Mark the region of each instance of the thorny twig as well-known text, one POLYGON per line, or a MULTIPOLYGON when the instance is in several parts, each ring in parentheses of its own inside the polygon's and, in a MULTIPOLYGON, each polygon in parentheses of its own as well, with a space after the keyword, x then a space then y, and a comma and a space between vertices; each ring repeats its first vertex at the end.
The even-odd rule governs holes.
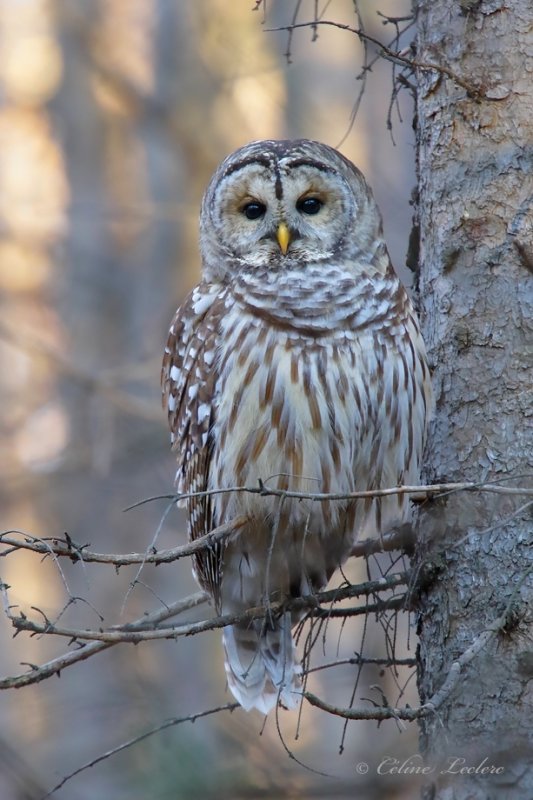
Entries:
POLYGON ((308 674, 332 668, 338 666, 358 666, 367 664, 371 664, 388 667, 405 666, 411 667, 416 666, 416 659, 412 658, 368 658, 356 653, 353 657, 340 659, 311 667, 305 670, 305 673, 308 674))
MULTIPOLYGON (((37 622, 30 620, 24 615, 14 615, 7 599, 7 586, 3 585, 4 611, 18 632, 25 630, 35 635, 52 634, 69 637, 78 644, 78 649, 66 653, 40 666, 35 666, 27 673, 0 680, 0 688, 14 688, 38 682, 119 642, 163 638, 175 638, 249 619, 259 618, 264 615, 264 608, 249 609, 244 615, 221 617, 169 628, 155 628, 163 621, 207 599, 207 595, 201 592, 128 624, 109 627, 105 630, 87 631, 59 626, 47 620, 37 622)), ((246 517, 240 517, 191 543, 167 550, 150 553, 118 555, 95 553, 83 546, 75 545, 70 538, 45 540, 27 535, 20 531, 10 531, 0 534, 0 543, 6 545, 3 556, 19 549, 28 549, 43 555, 63 556, 75 560, 109 563, 116 567, 130 564, 149 563, 167 563, 210 547, 232 535, 239 535, 239 531, 247 522, 246 517)), ((298 598, 283 604, 269 604, 274 614, 287 609, 304 611, 318 619, 326 620, 331 617, 347 618, 351 616, 401 608, 406 604, 404 595, 390 597, 386 600, 353 608, 324 608, 324 603, 336 604, 339 600, 366 594, 374 594, 407 583, 406 574, 355 586, 347 585, 312 597, 298 598)), ((501 481, 489 483, 444 483, 413 487, 406 486, 368 492, 353 493, 349 495, 293 492, 271 489, 261 482, 258 487, 239 487, 216 491, 239 491, 284 497, 288 496, 317 501, 343 500, 355 497, 376 497, 403 493, 423 495, 429 497, 460 491, 476 491, 531 496, 533 490, 527 487, 508 487, 500 485, 501 481)), ((379 539, 365 541, 354 544, 353 555, 368 557, 370 554, 405 546, 412 542, 413 531, 401 529, 379 539)), ((515 481, 531 476, 515 476, 515 481)), ((176 501, 185 496, 175 496, 176 501)))
POLYGON ((21 531, 7 531, 0 534, 0 544, 10 545, 10 550, 0 553, 0 557, 11 553, 17 549, 24 549, 45 555, 52 553, 56 556, 63 556, 69 558, 73 561, 91 562, 107 564, 118 567, 142 564, 157 564, 169 563, 201 551, 210 549, 217 543, 237 534, 239 530, 246 522, 246 517, 239 517, 228 523, 220 526, 209 533, 187 544, 168 549, 156 550, 147 553, 111 554, 94 552, 87 549, 87 545, 77 545, 70 539, 53 538, 45 540, 32 536, 21 531))

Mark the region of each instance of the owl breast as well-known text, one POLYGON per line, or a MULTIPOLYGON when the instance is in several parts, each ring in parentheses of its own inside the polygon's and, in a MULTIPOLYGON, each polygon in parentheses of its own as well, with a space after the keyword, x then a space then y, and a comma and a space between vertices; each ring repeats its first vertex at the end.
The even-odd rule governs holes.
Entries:
MULTIPOLYGON (((394 345, 381 346, 376 332, 336 330, 320 336, 305 335, 297 329, 266 324, 265 319, 249 312, 244 305, 232 299, 221 324, 220 339, 225 343, 218 367, 217 406, 213 436, 214 446, 210 488, 257 487, 259 478, 267 487, 313 493, 340 493, 394 486, 408 478, 416 479, 424 415, 417 431, 408 407, 416 398, 415 379, 417 371, 402 353, 400 357, 394 345)), ((286 580, 276 582, 282 594, 288 592, 294 574, 314 576, 307 585, 299 585, 294 591, 317 590, 347 557, 356 535, 380 533, 385 525, 404 517, 406 509, 398 496, 386 501, 320 501, 262 496, 243 492, 215 495, 216 519, 223 521, 245 514, 253 521, 244 540, 229 546, 225 558, 224 575, 238 574, 240 579, 232 583, 235 604, 257 601, 257 579, 263 576, 267 552, 273 560, 273 574, 286 576, 286 580), (247 574, 252 596, 246 597, 247 574)), ((224 591, 226 609, 235 605, 224 591)))
MULTIPOLYGON (((220 399, 216 414, 213 483, 218 486, 258 486, 259 478, 269 487, 307 492, 351 492, 354 486, 353 465, 355 419, 353 397, 348 376, 353 358, 345 343, 320 340, 308 340, 295 331, 268 327, 263 320, 247 313, 237 304, 224 321, 222 336, 228 356, 220 366, 220 379, 217 393, 220 399)), ((312 515, 311 528, 323 529, 326 516, 329 524, 337 522, 340 507, 299 501, 290 503, 290 524, 303 523, 312 515)), ((242 494, 224 498, 225 515, 238 512, 261 516, 273 514, 278 501, 251 494, 242 494)))

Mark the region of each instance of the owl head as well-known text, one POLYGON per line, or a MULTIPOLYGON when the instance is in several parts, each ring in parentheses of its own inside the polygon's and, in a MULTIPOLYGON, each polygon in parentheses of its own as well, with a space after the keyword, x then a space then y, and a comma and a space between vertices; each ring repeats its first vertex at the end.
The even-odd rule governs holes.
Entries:
POLYGON ((222 280, 240 272, 265 268, 270 272, 280 272, 307 264, 318 264, 329 261, 361 260, 361 254, 374 255, 376 243, 382 241, 381 218, 372 194, 361 172, 336 150, 324 144, 308 140, 266 140, 251 143, 235 151, 222 162, 210 182, 203 199, 200 224, 202 257, 205 277, 210 280, 222 280))

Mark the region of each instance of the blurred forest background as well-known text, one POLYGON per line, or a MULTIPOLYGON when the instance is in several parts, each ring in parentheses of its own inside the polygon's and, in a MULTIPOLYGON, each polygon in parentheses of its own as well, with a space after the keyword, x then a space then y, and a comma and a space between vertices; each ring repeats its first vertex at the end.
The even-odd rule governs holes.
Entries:
MULTIPOLYGON (((404 281, 410 281, 404 264, 411 221, 410 195, 415 183, 410 100, 406 91, 400 97, 403 125, 394 109, 394 145, 386 124, 392 89, 391 65, 379 60, 373 67, 355 124, 348 130, 364 51, 354 34, 323 27, 314 43, 310 28, 294 32, 291 65, 286 62, 287 34, 264 29, 290 23, 295 3, 273 0, 254 12, 254 0, 0 0, 0 527, 47 537, 64 534, 101 552, 144 551, 151 544, 166 507, 161 500, 124 513, 123 509, 139 500, 172 491, 175 468, 159 391, 160 360, 169 323, 175 308, 200 275, 196 224, 202 193, 215 166, 233 149, 253 139, 309 137, 337 146, 365 172, 381 207, 391 256, 404 281)), ((317 775, 287 757, 274 719, 236 710, 163 732, 80 775, 56 794, 59 800, 105 798, 311 797, 412 798, 412 788, 358 774, 356 764, 381 755, 403 756, 416 752, 416 726, 352 722, 340 756, 343 721, 305 706, 296 741, 297 714, 279 713, 284 740, 297 758, 334 778, 317 775)), ((232 700, 226 691, 219 630, 179 641, 117 646, 40 684, 0 694, 0 799, 35 800, 73 768, 165 719, 201 711, 232 700)), ((187 559, 169 566, 145 568, 133 590, 127 591, 135 570, 61 563, 71 594, 84 598, 111 624, 125 621, 196 590, 187 559)), ((0 575, 21 610, 36 606, 54 618, 69 596, 55 563, 20 551, 0 560, 0 575)), ((40 664, 67 649, 67 643, 21 635, 13 641, 10 623, 0 618, 0 674, 23 673, 21 663, 40 664)), ((349 706, 357 668, 348 666, 314 673, 309 687, 329 701, 349 706)), ((408 14, 410 0, 359 0, 367 32, 388 43, 395 32, 377 13, 408 14)), ((316 655, 324 662, 359 650, 363 622, 328 635, 328 649, 316 655)), ((171 547, 186 540, 182 514, 173 509, 161 527, 157 547, 171 547)), ((325 1, 318 4, 328 20, 355 25, 352 0, 325 1)), ((80 601, 66 610, 63 620, 92 628, 102 624, 93 607, 80 601)), ((377 695, 370 685, 391 680, 376 669, 361 682, 356 701, 377 695)), ((384 654, 383 631, 366 631, 366 654, 384 654)), ((352 581, 366 579, 365 565, 355 562, 347 570, 352 581)), ((312 19, 315 0, 302 0, 299 18, 312 19)), ((401 702, 416 702, 414 678, 401 702)), ((397 644, 397 654, 406 653, 406 626, 397 644)), ((213 613, 203 605, 195 619, 213 613)))

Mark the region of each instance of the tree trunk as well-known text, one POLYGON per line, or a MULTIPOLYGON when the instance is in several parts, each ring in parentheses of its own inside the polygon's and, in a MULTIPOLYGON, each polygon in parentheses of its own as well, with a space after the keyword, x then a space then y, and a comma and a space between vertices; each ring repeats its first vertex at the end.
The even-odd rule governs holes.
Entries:
MULTIPOLYGON (((436 408, 429 441, 426 478, 430 481, 504 481, 497 486, 532 486, 533 446, 532 426, 533 214, 533 8, 531 0, 418 0, 418 62, 434 62, 451 70, 475 90, 470 93, 445 74, 420 70, 418 88, 418 142, 421 312, 434 378, 436 408)), ((422 751, 431 770, 424 796, 442 800, 520 799, 533 796, 532 709, 533 645, 526 631, 533 576, 531 569, 531 496, 457 492, 425 504, 420 514, 421 546, 417 557, 420 649, 419 688, 423 703, 442 687, 454 662, 482 636, 488 639, 469 663, 459 662, 460 677, 452 692, 436 712, 422 720, 422 751), (502 614, 506 621, 486 636, 502 614)))

